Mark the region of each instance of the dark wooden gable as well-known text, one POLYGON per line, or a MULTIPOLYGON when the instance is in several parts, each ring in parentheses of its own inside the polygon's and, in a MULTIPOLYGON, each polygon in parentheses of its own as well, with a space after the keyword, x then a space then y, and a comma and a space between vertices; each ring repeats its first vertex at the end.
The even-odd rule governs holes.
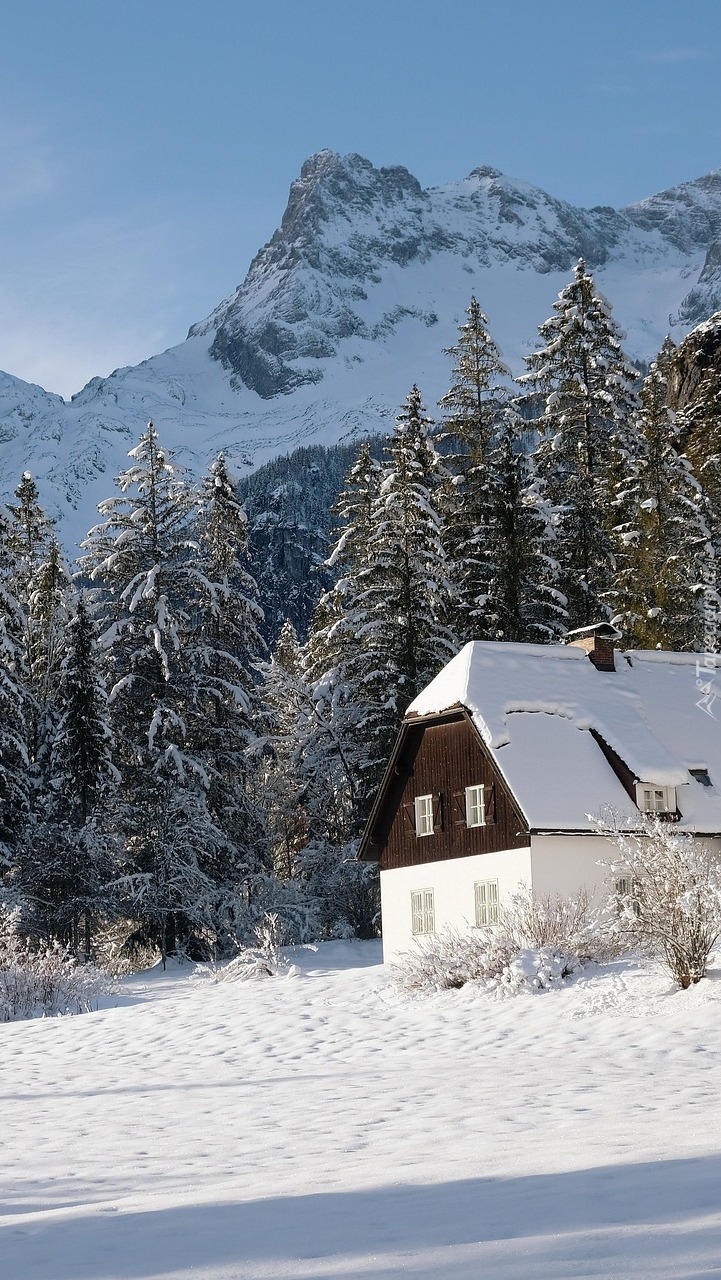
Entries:
POLYGON ((450 715, 406 722, 364 835, 361 856, 379 863, 382 870, 526 846, 530 843, 528 827, 511 792, 485 748, 467 713, 462 708, 450 715), (486 825, 469 828, 466 823, 465 788, 481 784, 485 787, 486 825), (434 834, 420 837, 415 834, 414 799, 420 795, 433 795, 434 834))

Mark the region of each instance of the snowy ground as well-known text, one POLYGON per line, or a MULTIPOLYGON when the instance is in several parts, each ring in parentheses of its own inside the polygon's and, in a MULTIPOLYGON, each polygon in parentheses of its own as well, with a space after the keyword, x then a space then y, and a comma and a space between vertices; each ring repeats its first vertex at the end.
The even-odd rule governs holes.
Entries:
POLYGON ((417 1280, 693 1279, 721 1275, 721 970, 689 993, 673 993, 661 974, 623 965, 559 991, 500 1000, 466 990, 411 1000, 390 989, 375 944, 335 944, 297 953, 300 976, 254 984, 194 985, 184 969, 127 981, 117 1005, 86 1016, 0 1026, 0 1275, 3 1280, 107 1280, 160 1277, 178 1280, 322 1280, 408 1277, 417 1280))

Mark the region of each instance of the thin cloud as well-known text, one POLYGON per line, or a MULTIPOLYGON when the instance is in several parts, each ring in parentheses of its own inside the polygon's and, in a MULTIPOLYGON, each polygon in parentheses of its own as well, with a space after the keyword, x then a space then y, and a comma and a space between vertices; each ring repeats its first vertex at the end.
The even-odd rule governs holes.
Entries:
POLYGON ((699 48, 678 48, 662 50, 646 50, 640 54, 640 60, 651 63, 667 65, 709 60, 707 51, 699 48))

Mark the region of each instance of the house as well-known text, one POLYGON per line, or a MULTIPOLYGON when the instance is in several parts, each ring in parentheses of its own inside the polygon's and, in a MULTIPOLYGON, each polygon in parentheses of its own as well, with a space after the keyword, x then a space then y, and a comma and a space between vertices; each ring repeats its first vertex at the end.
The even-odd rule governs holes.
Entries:
POLYGON ((391 959, 425 934, 450 926, 459 929, 494 925, 500 903, 523 885, 540 894, 574 895, 582 885, 599 901, 613 888, 612 847, 594 828, 593 817, 613 811, 632 825, 645 812, 659 813, 721 849, 721 722, 713 714, 713 674, 701 655, 655 651, 618 651, 616 629, 605 623, 569 634, 565 643, 552 645, 476 642, 466 645, 409 707, 362 838, 360 857, 380 865, 385 960, 391 959))

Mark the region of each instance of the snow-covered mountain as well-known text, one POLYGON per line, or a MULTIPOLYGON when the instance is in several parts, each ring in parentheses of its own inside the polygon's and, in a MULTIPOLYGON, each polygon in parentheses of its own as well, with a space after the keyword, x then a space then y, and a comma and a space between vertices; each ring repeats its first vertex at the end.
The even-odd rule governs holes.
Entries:
POLYGON ((193 326, 185 342, 138 365, 92 381, 69 401, 0 373, 0 494, 9 494, 26 466, 38 477, 46 507, 60 519, 69 542, 93 522, 95 502, 112 492, 112 482, 148 417, 193 473, 222 448, 240 473, 300 444, 335 442, 369 429, 381 430, 415 381, 431 408, 447 386, 450 365, 442 350, 453 342, 472 293, 478 297, 509 365, 517 372, 579 255, 585 258, 627 332, 628 354, 649 359, 670 331, 677 339, 721 305, 721 169, 623 209, 580 209, 484 166, 461 181, 426 191, 404 167, 376 168, 362 157, 324 151, 308 159, 294 184, 279 229, 253 260, 244 283, 204 321, 193 326))

